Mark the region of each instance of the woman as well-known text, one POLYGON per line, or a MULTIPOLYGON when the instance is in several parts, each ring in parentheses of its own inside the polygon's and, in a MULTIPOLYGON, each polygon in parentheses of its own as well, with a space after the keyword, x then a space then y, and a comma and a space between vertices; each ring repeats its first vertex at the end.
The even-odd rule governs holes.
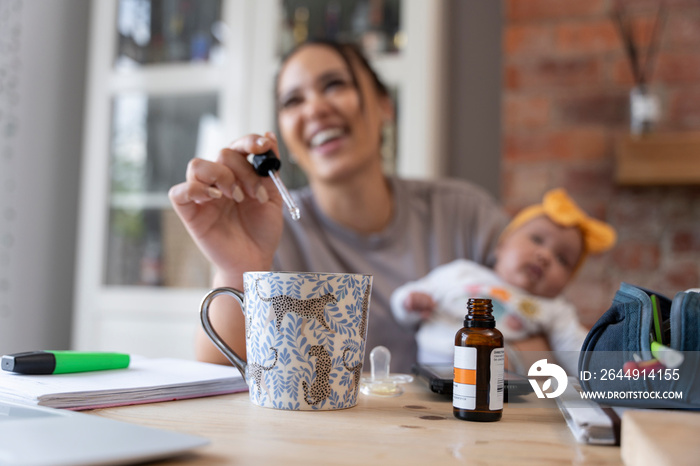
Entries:
MULTIPOLYGON (((295 223, 282 215, 282 201, 270 179, 258 177, 246 159, 247 154, 278 150, 274 133, 242 136, 221 152, 216 163, 194 158, 188 166, 186 182, 173 187, 169 194, 175 209, 201 250, 216 267, 213 286, 228 286, 242 289, 242 272, 260 270, 373 273, 374 277, 368 328, 367 353, 378 344, 391 349, 393 371, 408 372, 417 356, 414 334, 401 328, 391 316, 389 297, 396 287, 426 274, 431 268, 459 257, 485 263, 490 260, 497 237, 505 224, 505 216, 485 192, 467 183, 454 181, 433 182, 400 180, 383 175, 380 150, 382 125, 394 117, 393 108, 386 89, 356 47, 325 42, 309 42, 295 49, 282 64, 276 85, 279 131, 295 161, 308 177, 309 186, 293 194, 301 210, 301 219, 295 223)), ((239 354, 245 354, 243 314, 222 309, 235 305, 222 297, 216 300, 212 312, 215 327, 239 354)), ((202 360, 225 363, 225 359, 202 333, 197 341, 197 355, 202 360)))

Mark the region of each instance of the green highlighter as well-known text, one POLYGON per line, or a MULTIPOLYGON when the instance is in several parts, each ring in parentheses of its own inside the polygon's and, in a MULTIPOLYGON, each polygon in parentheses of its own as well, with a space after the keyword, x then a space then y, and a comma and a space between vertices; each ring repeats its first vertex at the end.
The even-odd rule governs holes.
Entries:
POLYGON ((23 374, 40 375, 84 372, 128 368, 131 359, 128 354, 109 352, 49 351, 33 351, 2 356, 1 365, 3 370, 23 374))

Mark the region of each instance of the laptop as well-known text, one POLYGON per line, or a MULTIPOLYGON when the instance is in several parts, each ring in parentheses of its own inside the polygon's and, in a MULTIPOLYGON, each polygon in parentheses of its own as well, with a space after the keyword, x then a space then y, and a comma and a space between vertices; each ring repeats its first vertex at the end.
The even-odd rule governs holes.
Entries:
POLYGON ((138 463, 172 457, 209 443, 206 438, 136 425, 78 412, 21 404, 0 400, 0 465, 53 465, 105 465, 138 463))

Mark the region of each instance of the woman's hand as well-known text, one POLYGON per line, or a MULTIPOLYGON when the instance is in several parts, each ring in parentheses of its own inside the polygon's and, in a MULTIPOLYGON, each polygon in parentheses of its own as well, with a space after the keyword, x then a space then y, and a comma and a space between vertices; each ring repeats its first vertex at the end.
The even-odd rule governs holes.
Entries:
POLYGON ((190 161, 187 168, 186 181, 172 187, 169 192, 169 197, 177 214, 200 249, 217 268, 219 273, 231 277, 238 276, 245 271, 269 269, 282 232, 282 200, 271 179, 258 176, 246 158, 249 153, 263 153, 271 149, 277 154, 277 142, 274 133, 268 132, 263 136, 251 134, 238 139, 220 152, 216 162, 196 158, 190 161))

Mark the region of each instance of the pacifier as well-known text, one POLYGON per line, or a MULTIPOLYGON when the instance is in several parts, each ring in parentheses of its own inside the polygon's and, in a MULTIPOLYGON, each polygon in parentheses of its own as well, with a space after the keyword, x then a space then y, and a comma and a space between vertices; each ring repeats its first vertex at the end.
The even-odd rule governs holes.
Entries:
POLYGON ((368 395, 390 397, 394 397, 403 394, 404 390, 402 384, 413 382, 413 376, 406 374, 391 374, 390 369, 391 353, 385 346, 376 346, 370 353, 371 377, 363 377, 361 380, 361 394, 368 395))

